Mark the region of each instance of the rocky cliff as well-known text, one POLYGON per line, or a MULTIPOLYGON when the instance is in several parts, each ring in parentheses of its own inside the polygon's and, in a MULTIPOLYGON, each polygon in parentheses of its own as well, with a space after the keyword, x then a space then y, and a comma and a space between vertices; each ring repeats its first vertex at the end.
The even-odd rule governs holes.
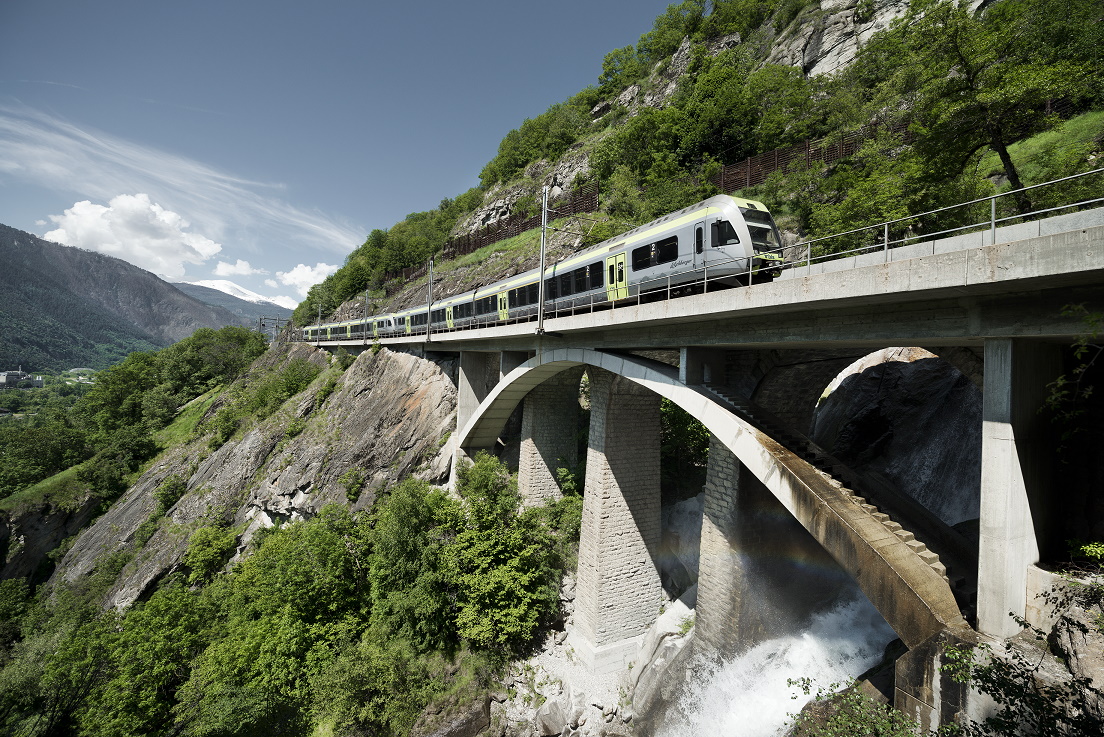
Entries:
MULTIPOLYGON (((157 457, 125 495, 78 537, 57 568, 53 579, 76 583, 101 568, 116 553, 128 560, 110 588, 105 604, 122 608, 139 599, 165 574, 182 569, 191 534, 198 528, 210 526, 234 529, 240 555, 258 530, 312 515, 328 503, 350 504, 355 510, 370 506, 377 492, 388 483, 413 475, 438 483, 447 481, 450 461, 447 440, 455 420, 455 366, 447 359, 436 362, 386 350, 362 353, 345 371, 326 352, 301 344, 270 351, 253 366, 253 374, 275 368, 299 357, 325 369, 308 389, 289 400, 278 412, 212 452, 207 435, 198 437, 157 457), (185 482, 187 492, 158 518, 155 490, 172 476, 185 482)), ((219 409, 218 401, 208 411, 208 417, 219 409)))

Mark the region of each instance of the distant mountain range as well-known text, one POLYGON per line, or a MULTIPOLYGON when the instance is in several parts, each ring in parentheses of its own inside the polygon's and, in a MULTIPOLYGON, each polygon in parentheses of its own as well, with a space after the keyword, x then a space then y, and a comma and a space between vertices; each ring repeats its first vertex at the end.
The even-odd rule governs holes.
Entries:
POLYGON ((244 288, 230 281, 222 280, 208 280, 192 283, 183 282, 172 284, 179 290, 207 304, 221 307, 240 317, 249 321, 251 325, 255 325, 259 317, 266 316, 271 317, 290 318, 293 311, 267 300, 262 296, 244 288))
POLYGON ((190 296, 151 273, 114 257, 42 240, 34 235, 0 224, 0 339, 0 371, 22 366, 26 370, 60 370, 79 365, 102 369, 124 358, 130 352, 165 346, 192 334, 198 328, 256 324, 253 320, 190 296))

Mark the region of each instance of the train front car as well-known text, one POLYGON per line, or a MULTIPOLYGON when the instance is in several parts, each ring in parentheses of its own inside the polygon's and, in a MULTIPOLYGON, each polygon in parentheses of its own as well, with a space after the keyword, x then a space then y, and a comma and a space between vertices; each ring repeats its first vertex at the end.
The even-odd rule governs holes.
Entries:
POLYGON ((780 234, 767 208, 760 202, 729 196, 717 196, 703 203, 710 205, 706 221, 695 225, 695 249, 707 269, 710 282, 717 280, 722 284, 737 285, 768 281, 780 275, 782 262, 780 234), (708 227, 708 237, 701 231, 708 227))

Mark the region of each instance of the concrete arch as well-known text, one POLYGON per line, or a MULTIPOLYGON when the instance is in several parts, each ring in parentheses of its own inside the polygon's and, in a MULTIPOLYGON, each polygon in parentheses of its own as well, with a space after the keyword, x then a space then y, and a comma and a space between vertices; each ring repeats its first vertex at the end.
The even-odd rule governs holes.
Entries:
POLYGON ((642 358, 585 349, 563 349, 541 352, 505 376, 480 405, 459 433, 458 446, 470 452, 492 446, 507 419, 529 390, 562 371, 581 365, 594 366, 621 376, 679 405, 702 423, 743 463, 854 579, 909 648, 913 648, 946 629, 968 629, 947 583, 897 536, 855 503, 838 485, 809 464, 726 409, 706 393, 680 381, 676 368, 642 358))

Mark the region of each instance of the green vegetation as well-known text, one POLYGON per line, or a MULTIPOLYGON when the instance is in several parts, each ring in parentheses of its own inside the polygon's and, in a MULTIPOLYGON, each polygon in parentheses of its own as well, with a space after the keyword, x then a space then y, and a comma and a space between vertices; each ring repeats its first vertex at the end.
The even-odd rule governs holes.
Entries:
MULTIPOLYGON (((275 371, 259 371, 249 377, 249 381, 234 387, 223 395, 224 402, 218 411, 198 427, 200 433, 211 432, 209 444, 212 449, 220 447, 235 434, 247 419, 263 420, 270 416, 291 397, 306 389, 323 370, 302 358, 294 358, 275 371)), ((329 391, 334 390, 331 384, 329 391)))
POLYGON ((129 475, 161 448, 179 438, 183 427, 195 424, 205 404, 192 405, 176 420, 179 408, 216 387, 234 380, 267 347, 263 336, 240 326, 219 329, 201 328, 190 337, 170 347, 148 353, 133 353, 120 363, 97 374, 94 386, 54 383, 28 397, 22 392, 6 392, 4 398, 10 403, 18 399, 38 411, 0 425, 0 500, 28 499, 28 488, 70 468, 76 470, 43 488, 62 492, 64 497, 74 498, 75 485, 109 499, 124 488, 129 475))
MULTIPOLYGON (((482 203, 483 194, 499 184, 537 186, 524 178, 530 163, 556 159, 574 145, 591 154, 587 178, 600 184, 602 209, 612 220, 594 229, 590 243, 717 193, 710 181, 720 165, 813 138, 835 137, 875 124, 879 132, 855 155, 831 165, 796 166, 743 193, 766 201, 789 228, 811 236, 827 235, 1095 168, 1102 148, 1101 87, 1093 82, 1104 75, 1099 49, 1104 43, 1098 5, 1092 0, 1063 0, 1061 13, 1048 0, 1001 0, 974 14, 967 3, 915 0, 905 16, 872 37, 850 66, 830 76, 806 77, 800 68, 762 63, 772 38, 809 10, 805 0, 688 0, 670 7, 635 44, 608 53, 597 83, 509 132, 481 174, 481 185, 429 212, 413 214, 387 231, 376 229, 338 272, 313 289, 294 316, 301 325, 313 320, 320 305, 326 315, 344 301, 381 286, 384 272, 422 264, 443 246, 451 228, 482 203), (691 42, 688 70, 665 108, 640 107, 631 118, 615 99, 631 84, 649 92, 684 38, 691 42), (737 32, 743 43, 713 56, 707 52, 706 42, 737 32), (1055 100, 1083 116, 1062 124, 1046 109, 1055 100), (911 139, 890 132, 895 124, 907 124, 911 139)), ((1099 188, 1099 182, 1081 181, 1045 192, 1002 198, 1000 216, 1008 216, 1099 188)), ((940 229, 988 218, 985 206, 940 217, 940 229)), ((820 251, 833 252, 873 243, 881 234, 841 239, 820 251)), ((895 236, 934 224, 917 221, 902 224, 895 236)), ((870 18, 875 4, 863 1, 855 12, 870 18)), ((533 209, 534 201, 523 197, 517 210, 533 209)))
POLYGON ((919 725, 889 705, 874 700, 853 683, 844 688, 839 683, 826 687, 817 685, 810 678, 789 679, 790 686, 798 686, 806 696, 816 688, 814 700, 828 705, 829 709, 804 710, 794 717, 789 733, 796 737, 912 737, 920 733, 919 725))
MULTIPOLYGON (((483 453, 460 472, 459 500, 410 478, 381 496, 372 512, 354 516, 339 506, 326 507, 316 518, 277 527, 255 538, 253 552, 226 572, 224 568, 237 543, 237 530, 206 526, 193 531, 184 561, 188 571, 167 578, 149 598, 122 613, 99 610, 96 600, 125 560, 105 561, 102 576, 78 590, 62 585, 52 595, 32 596, 23 580, 0 583, 0 732, 28 736, 158 734, 207 735, 310 735, 316 727, 346 734, 405 734, 428 703, 453 701, 488 683, 488 677, 510 657, 524 651, 556 616, 563 551, 575 546, 579 523, 578 496, 545 508, 521 511, 514 480, 495 459, 483 453)), ((166 504, 180 492, 180 479, 168 478, 157 491, 159 504, 166 504)))

